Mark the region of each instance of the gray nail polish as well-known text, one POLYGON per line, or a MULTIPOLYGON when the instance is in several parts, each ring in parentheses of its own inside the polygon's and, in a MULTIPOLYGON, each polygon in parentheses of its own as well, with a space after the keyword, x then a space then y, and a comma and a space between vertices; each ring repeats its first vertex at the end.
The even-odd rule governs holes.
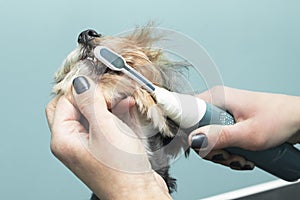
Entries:
POLYGON ((224 154, 217 154, 212 157, 212 161, 225 161, 225 159, 223 155, 224 154))
POLYGON ((244 170, 253 170, 254 166, 252 166, 247 164, 243 166, 245 167, 241 168, 244 170))
POLYGON ((207 147, 208 143, 207 138, 204 134, 195 134, 197 135, 192 136, 191 141, 191 148, 197 148, 195 149, 203 148, 207 147))
POLYGON ((237 161, 234 161, 229 164, 232 169, 235 169, 240 170, 242 166, 241 167, 241 163, 237 161))
POLYGON ((83 76, 80 76, 76 78, 73 81, 73 85, 77 94, 80 94, 88 90, 90 86, 90 85, 87 79, 83 76))

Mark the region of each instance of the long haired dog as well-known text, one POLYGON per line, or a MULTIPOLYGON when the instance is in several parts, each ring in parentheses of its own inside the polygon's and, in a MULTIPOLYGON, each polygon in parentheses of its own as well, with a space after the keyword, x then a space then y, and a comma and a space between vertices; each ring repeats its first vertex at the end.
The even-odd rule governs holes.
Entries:
MULTIPOLYGON (((187 64, 170 61, 164 54, 163 51, 152 48, 153 43, 162 38, 161 36, 153 36, 151 29, 147 26, 142 28, 137 28, 129 35, 120 37, 104 36, 92 30, 83 31, 78 38, 78 46, 67 57, 60 68, 55 75, 55 85, 53 88, 54 95, 65 95, 71 99, 72 97, 71 85, 74 78, 79 75, 84 75, 90 78, 101 87, 103 94, 108 105, 112 105, 129 96, 133 97, 136 103, 136 109, 141 120, 149 123, 157 133, 148 137, 144 143, 152 167, 165 181, 168 187, 170 193, 176 190, 176 179, 169 177, 169 162, 185 148, 187 150, 187 136, 172 120, 165 116, 162 110, 157 106, 155 101, 147 91, 143 89, 134 81, 122 73, 113 71, 109 69, 96 59, 93 54, 93 50, 97 45, 105 46, 113 50, 123 57, 128 64, 155 84, 172 91, 178 91, 178 88, 184 85, 181 71, 187 68, 187 64), (172 144, 170 148, 165 148, 162 152, 157 150, 167 146, 171 142, 174 137, 177 137, 176 145, 172 144)), ((94 193, 91 198, 93 200, 98 199, 94 193)))

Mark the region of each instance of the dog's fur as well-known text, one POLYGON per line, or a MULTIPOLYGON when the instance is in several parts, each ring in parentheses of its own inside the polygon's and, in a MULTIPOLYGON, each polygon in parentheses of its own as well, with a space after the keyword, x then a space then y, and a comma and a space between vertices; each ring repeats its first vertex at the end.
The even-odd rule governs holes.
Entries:
MULTIPOLYGON (((155 101, 147 91, 143 89, 134 81, 122 73, 110 70, 105 66, 94 58, 93 50, 97 45, 105 46, 113 50, 122 56, 126 61, 130 65, 156 85, 160 86, 172 91, 182 90, 183 85, 180 71, 188 66, 184 63, 172 62, 164 55, 163 51, 152 48, 152 44, 158 40, 162 39, 162 36, 152 36, 151 28, 147 27, 138 28, 129 35, 121 37, 102 36, 93 38, 84 44, 79 44, 77 48, 69 54, 55 75, 55 85, 52 91, 57 95, 66 95, 72 102, 72 89, 71 85, 74 78, 79 75, 84 75, 89 77, 101 87, 103 94, 108 105, 110 107, 125 97, 130 96, 134 98, 139 115, 139 117, 151 124, 158 133, 148 138, 145 144, 151 165, 164 179, 169 189, 170 193, 176 190, 176 179, 169 177, 169 161, 173 158, 186 147, 187 136, 173 121, 166 117, 161 109, 157 106, 155 101), (174 137, 178 137, 177 144, 169 148, 166 148, 162 151, 157 151, 171 142, 174 137)), ((92 200, 98 199, 93 193, 92 200)))

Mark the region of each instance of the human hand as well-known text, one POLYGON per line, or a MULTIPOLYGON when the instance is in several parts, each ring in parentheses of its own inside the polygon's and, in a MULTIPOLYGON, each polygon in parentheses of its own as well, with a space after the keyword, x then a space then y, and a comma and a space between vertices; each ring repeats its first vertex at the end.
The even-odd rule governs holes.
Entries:
POLYGON ((74 83, 76 92, 73 95, 76 107, 65 97, 56 98, 49 103, 46 109, 47 118, 51 133, 51 149, 54 155, 63 163, 102 199, 123 199, 125 196, 129 198, 153 199, 170 198, 167 192, 167 188, 162 178, 152 171, 145 150, 140 141, 129 128, 111 113, 107 109, 105 101, 99 88, 98 89, 90 79, 87 83, 86 78, 75 79, 74 83), (88 125, 83 125, 83 117, 88 121, 88 125), (108 153, 108 149, 113 150, 108 153))
POLYGON ((250 162, 239 156, 229 154, 222 149, 226 147, 238 147, 254 151, 267 149, 281 144, 287 141, 289 142, 296 143, 300 141, 300 99, 299 97, 276 94, 253 92, 225 87, 216 87, 197 96, 205 101, 212 102, 217 106, 229 111, 234 117, 236 121, 236 125, 224 126, 218 126, 214 125, 202 127, 192 132, 189 138, 190 145, 201 155, 201 150, 192 143, 197 144, 197 138, 203 139, 202 134, 206 135, 208 139, 208 145, 207 149, 214 149, 206 155, 205 159, 211 160, 218 163, 229 166, 234 169, 251 169, 255 166, 250 162), (225 105, 224 99, 218 98, 220 94, 225 94, 225 105), (212 98, 212 96, 217 98, 212 98))

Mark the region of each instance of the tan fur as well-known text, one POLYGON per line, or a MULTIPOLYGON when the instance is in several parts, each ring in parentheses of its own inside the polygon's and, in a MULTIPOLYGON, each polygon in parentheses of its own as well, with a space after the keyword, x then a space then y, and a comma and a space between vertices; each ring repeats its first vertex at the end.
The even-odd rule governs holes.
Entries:
MULTIPOLYGON (((84 75, 89 77, 99 84, 102 90, 108 105, 114 105, 115 102, 119 101, 127 96, 133 96, 136 102, 137 108, 144 118, 151 122, 154 128, 160 131, 163 135, 171 137, 175 135, 170 130, 166 122, 166 118, 160 108, 156 105, 155 101, 147 91, 141 88, 138 84, 122 73, 118 73, 110 71, 106 73, 98 75, 93 67, 88 61, 81 60, 84 53, 80 44, 76 49, 69 54, 55 75, 56 84, 53 88, 53 92, 57 95, 66 95, 71 101, 72 99, 71 86, 73 79, 79 75, 84 75)), ((92 41, 95 46, 100 45, 105 46, 113 50, 122 56, 130 66, 134 68, 155 84, 159 86, 162 86, 168 89, 170 81, 167 76, 169 61, 165 59, 161 51, 156 49, 151 48, 153 42, 159 39, 151 36, 151 32, 145 28, 143 29, 138 29, 128 36, 122 37, 111 37, 111 36, 96 38, 92 41)), ((102 64, 95 60, 93 60, 97 65, 98 67, 106 68, 102 64)))

